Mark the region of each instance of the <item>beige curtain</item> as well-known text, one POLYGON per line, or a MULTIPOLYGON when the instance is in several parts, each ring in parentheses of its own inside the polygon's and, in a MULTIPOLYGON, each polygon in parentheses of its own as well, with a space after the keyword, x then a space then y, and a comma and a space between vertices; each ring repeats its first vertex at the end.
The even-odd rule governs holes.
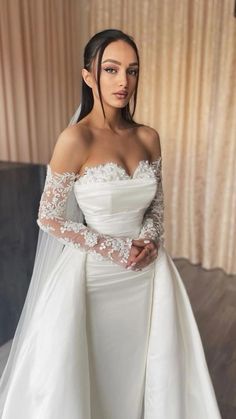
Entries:
POLYGON ((121 29, 133 36, 139 48, 141 60, 141 74, 138 103, 135 119, 157 128, 161 138, 163 161, 163 180, 166 206, 165 215, 166 246, 172 257, 183 257, 206 268, 220 267, 228 273, 236 273, 236 252, 235 248, 236 226, 236 156, 236 19, 233 15, 234 9, 234 0, 126 0, 122 1, 112 0, 87 1, 83 0, 0 0, 0 45, 0 124, 1 136, 0 155, 2 160, 46 163, 49 159, 58 134, 62 131, 79 102, 83 46, 95 32, 112 27, 121 29))
POLYGON ((81 45, 82 39, 80 32, 80 2, 76 0, 0 0, 0 120, 0 133, 1 137, 0 154, 0 159, 5 160, 25 162, 47 162, 52 151, 57 136, 66 125, 70 116, 79 100, 80 92, 81 45))

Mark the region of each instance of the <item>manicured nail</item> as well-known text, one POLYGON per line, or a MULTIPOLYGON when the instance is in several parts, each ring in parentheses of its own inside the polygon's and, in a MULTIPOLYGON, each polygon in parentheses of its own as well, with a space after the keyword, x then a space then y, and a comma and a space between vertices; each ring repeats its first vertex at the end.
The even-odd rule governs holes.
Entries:
POLYGON ((150 240, 144 240, 144 243, 150 243, 150 240))
POLYGON ((131 267, 134 267, 136 264, 134 261, 131 265, 131 267))

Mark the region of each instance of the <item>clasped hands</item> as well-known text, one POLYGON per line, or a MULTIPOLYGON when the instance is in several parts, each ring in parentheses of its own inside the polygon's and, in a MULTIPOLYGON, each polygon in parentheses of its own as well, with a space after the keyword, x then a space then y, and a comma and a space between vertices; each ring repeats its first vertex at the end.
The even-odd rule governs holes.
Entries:
POLYGON ((155 260, 158 254, 158 243, 151 239, 146 239, 139 238, 141 239, 133 239, 132 241, 132 245, 129 257, 127 262, 126 269, 139 270, 140 270, 151 263, 155 260))

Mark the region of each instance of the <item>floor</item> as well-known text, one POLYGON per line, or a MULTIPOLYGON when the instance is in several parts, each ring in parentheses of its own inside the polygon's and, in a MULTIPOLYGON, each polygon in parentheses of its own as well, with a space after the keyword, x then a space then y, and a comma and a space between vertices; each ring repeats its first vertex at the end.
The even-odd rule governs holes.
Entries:
POLYGON ((208 270, 204 269, 198 265, 192 265, 185 259, 175 259, 174 262, 181 275, 188 293, 199 329, 201 336, 209 369, 220 409, 222 415, 222 419, 236 419, 236 306, 236 275, 226 275, 222 269, 216 269, 208 270))
MULTIPOLYGON (((198 265, 193 265, 184 259, 174 259, 177 268, 183 280, 189 296, 201 336, 210 373, 223 419, 236 419, 236 316, 236 276, 232 275, 227 275, 220 269, 206 270, 198 265)), ((10 347, 10 341, 0 348, 0 376, 6 362, 10 347)))

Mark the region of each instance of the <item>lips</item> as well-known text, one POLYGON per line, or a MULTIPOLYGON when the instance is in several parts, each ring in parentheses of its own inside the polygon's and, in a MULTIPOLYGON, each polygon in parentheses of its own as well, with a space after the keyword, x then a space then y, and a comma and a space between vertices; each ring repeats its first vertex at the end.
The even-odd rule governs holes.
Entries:
POLYGON ((129 92, 124 91, 120 91, 115 93, 114 93, 117 97, 122 98, 123 98, 127 97, 128 93, 129 92))

